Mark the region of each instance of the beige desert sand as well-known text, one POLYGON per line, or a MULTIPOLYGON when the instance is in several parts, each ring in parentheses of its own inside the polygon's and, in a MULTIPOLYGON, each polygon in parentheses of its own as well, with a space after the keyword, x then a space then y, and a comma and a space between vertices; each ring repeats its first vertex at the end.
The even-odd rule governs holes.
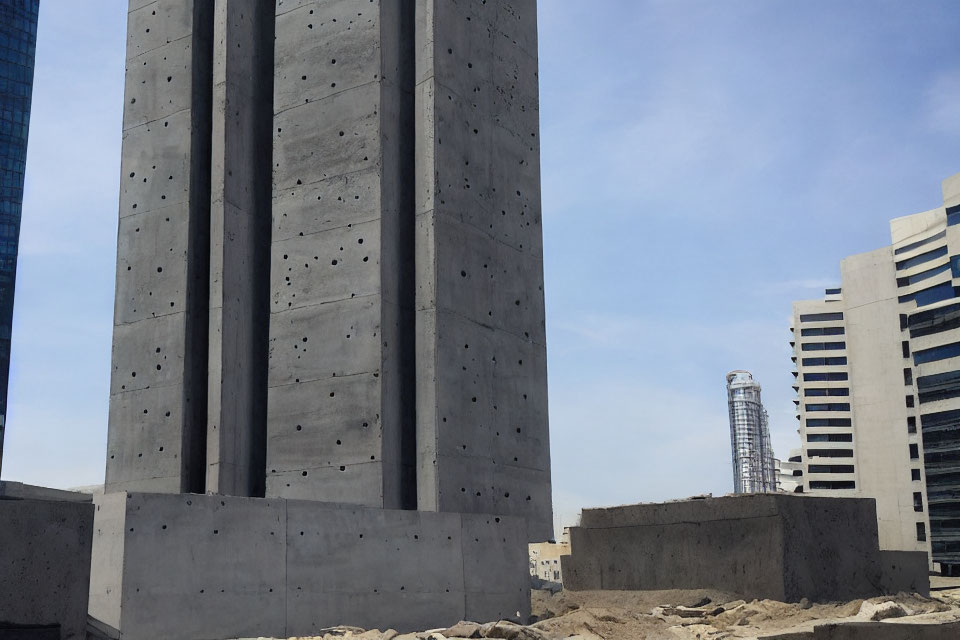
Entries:
POLYGON ((495 638, 506 640, 718 640, 775 638, 782 635, 811 633, 816 625, 881 621, 885 624, 960 624, 960 580, 932 578, 932 598, 909 594, 840 603, 813 604, 805 602, 791 604, 767 600, 743 601, 734 594, 708 590, 687 590, 635 592, 600 591, 551 593, 547 591, 533 591, 532 597, 533 612, 538 621, 526 626, 505 622, 463 623, 447 629, 400 634, 394 631, 365 630, 351 627, 331 628, 318 636, 296 640, 452 640, 463 638, 495 638))

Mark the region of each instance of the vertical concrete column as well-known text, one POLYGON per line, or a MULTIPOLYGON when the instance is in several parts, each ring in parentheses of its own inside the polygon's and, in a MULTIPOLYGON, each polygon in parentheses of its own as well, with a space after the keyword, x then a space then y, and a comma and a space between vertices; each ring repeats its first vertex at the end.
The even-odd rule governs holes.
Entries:
POLYGON ((130 490, 164 492, 203 491, 205 446, 210 175, 210 67, 213 3, 172 0, 131 0, 128 20, 127 61, 123 131, 118 257, 106 482, 107 491, 130 490))
POLYGON ((369 0, 309 1, 277 0, 276 7, 274 162, 267 464, 267 495, 397 508, 416 506, 412 475, 415 444, 413 345, 413 0, 369 0))
POLYGON ((531 539, 549 539, 553 536, 548 427, 540 185, 537 33, 536 0, 464 2, 417 0, 416 102, 417 116, 416 183, 416 305, 418 487, 419 507, 425 510, 515 514, 529 518, 531 539))
POLYGON ((210 329, 208 389, 207 491, 227 495, 264 496, 266 445, 266 394, 269 309, 269 263, 271 220, 271 188, 274 4, 261 0, 215 0, 213 72, 212 171, 210 261, 210 329))

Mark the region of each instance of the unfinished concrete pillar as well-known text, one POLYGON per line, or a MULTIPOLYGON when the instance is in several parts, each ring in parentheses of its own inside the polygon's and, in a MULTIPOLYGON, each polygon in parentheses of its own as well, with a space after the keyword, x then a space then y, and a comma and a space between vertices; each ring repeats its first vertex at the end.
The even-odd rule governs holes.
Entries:
POLYGON ((175 493, 203 490, 203 469, 206 434, 206 389, 210 180, 210 159, 212 3, 165 0, 150 2, 131 0, 128 25, 117 273, 106 483, 106 491, 133 490, 175 493))
POLYGON ((214 21, 210 283, 207 461, 206 491, 225 495, 264 496, 266 447, 266 394, 269 309, 269 267, 271 213, 273 40, 274 4, 260 0, 216 0, 214 21))
POLYGON ((469 2, 417 0, 416 119, 416 308, 418 485, 419 507, 424 510, 517 514, 530 518, 532 539, 550 539, 553 531, 548 430, 540 185, 537 26, 536 0, 469 2))
POLYGON ((416 507, 413 469, 415 454, 413 308, 413 2, 409 0, 343 0, 336 2, 278 0, 276 23, 273 212, 267 470, 267 495, 397 508, 416 507))

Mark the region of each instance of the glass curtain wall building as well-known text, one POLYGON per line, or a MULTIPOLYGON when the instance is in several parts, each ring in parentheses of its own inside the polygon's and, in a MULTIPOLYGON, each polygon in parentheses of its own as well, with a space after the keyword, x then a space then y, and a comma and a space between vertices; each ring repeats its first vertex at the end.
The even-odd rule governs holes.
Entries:
POLYGON ((748 371, 734 371, 726 375, 731 436, 731 446, 735 493, 756 493, 777 492, 776 467, 770 441, 767 413, 762 404, 760 386, 748 371))
POLYGON ((6 424, 8 383, 10 364, 11 334, 18 249, 34 68, 39 0, 0 0, 0 463, 2 463, 3 441, 6 424))

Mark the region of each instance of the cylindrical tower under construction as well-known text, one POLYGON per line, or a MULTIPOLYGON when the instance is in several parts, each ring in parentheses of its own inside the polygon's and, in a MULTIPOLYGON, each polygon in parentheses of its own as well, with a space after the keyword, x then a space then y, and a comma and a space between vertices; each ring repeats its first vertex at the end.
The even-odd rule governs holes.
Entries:
POLYGON ((734 487, 735 493, 755 493, 776 492, 776 479, 774 458, 770 441, 767 413, 763 407, 761 399, 761 388, 748 371, 738 370, 726 375, 729 411, 734 487))

